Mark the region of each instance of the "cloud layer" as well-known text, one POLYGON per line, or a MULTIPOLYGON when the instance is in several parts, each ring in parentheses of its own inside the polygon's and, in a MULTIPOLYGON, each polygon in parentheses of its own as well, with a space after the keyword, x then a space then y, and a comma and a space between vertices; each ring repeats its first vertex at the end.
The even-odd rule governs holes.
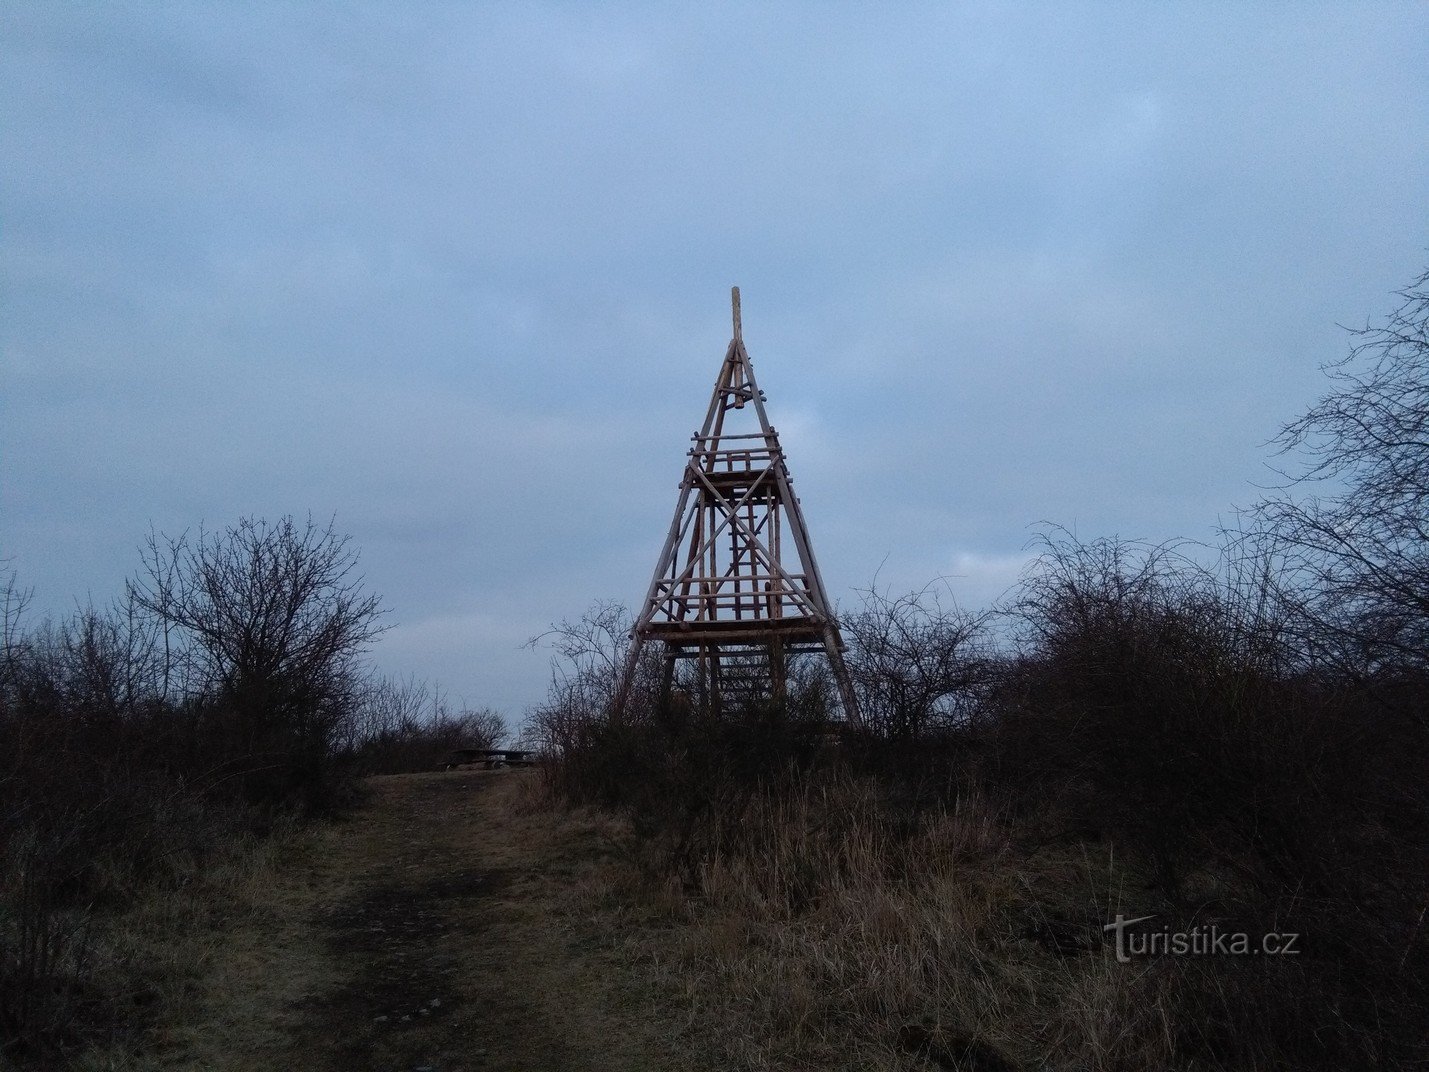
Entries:
POLYGON ((1316 368, 1346 351, 1341 324, 1381 315, 1426 259, 1429 89, 1421 69, 1429 12, 1411 5, 1247 9, 1144 6, 752 6, 69 5, 7 4, 0 33, 1 269, 0 550, 49 613, 117 591, 145 531, 309 511, 352 533, 397 625, 374 654, 385 667, 437 677, 454 696, 515 710, 540 698, 545 656, 520 648, 526 638, 602 597, 637 599, 664 534, 689 432, 699 422, 728 334, 727 287, 742 286, 747 341, 789 455, 828 583, 846 601, 872 581, 907 588, 947 575, 960 599, 980 604, 1017 574, 1033 523, 1048 519, 1089 535, 1202 538, 1266 476, 1264 442, 1323 388, 1316 368))

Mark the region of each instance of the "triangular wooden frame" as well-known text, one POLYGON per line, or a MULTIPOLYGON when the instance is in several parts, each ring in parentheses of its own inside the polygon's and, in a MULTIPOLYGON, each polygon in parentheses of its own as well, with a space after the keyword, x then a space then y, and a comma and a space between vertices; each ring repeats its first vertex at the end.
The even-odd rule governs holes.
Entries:
POLYGON ((846 721, 859 722, 856 700, 843 656, 844 648, 775 428, 770 423, 742 336, 739 290, 732 289, 733 332, 701 430, 694 434, 674 516, 644 601, 637 612, 621 695, 623 701, 647 641, 658 640, 664 644, 664 688, 668 691, 677 659, 696 659, 696 687, 715 708, 739 695, 783 696, 788 654, 821 650, 829 660, 846 721), (731 411, 752 407, 758 428, 750 434, 735 434, 725 431, 731 411), (795 552, 787 566, 783 556, 786 535, 795 552))

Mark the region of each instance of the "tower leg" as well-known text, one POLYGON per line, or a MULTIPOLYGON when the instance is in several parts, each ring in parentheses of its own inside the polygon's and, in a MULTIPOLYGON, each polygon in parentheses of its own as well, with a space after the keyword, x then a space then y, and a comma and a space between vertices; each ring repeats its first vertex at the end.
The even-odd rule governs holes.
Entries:
POLYGON ((696 659, 696 697, 700 712, 704 713, 709 709, 710 699, 710 667, 709 652, 706 645, 700 644, 698 651, 698 655, 696 659))
POLYGON ((661 686, 659 701, 662 710, 668 708, 671 702, 671 693, 676 661, 675 650, 667 647, 663 660, 661 686))
POLYGON ((708 684, 707 693, 710 713, 717 718, 722 712, 722 667, 719 649, 717 645, 711 645, 708 663, 708 684))
POLYGON ((837 637, 833 629, 825 629, 824 639, 827 656, 838 688, 846 722, 851 726, 861 726, 862 722, 851 680, 837 637))
POLYGON ((776 638, 770 641, 768 655, 771 692, 771 698, 777 703, 783 702, 787 697, 787 658, 782 639, 776 638))
POLYGON ((632 640, 611 710, 607 713, 611 722, 623 721, 645 639, 637 633, 632 640))

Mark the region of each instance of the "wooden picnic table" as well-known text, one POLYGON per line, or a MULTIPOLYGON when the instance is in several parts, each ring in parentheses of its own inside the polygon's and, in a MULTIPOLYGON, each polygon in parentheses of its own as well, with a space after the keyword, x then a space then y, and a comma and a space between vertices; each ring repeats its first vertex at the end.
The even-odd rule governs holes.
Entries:
POLYGON ((460 748, 451 750, 443 766, 444 770, 450 770, 466 764, 482 763, 485 769, 493 769, 505 766, 527 766, 534 765, 534 751, 528 750, 481 748, 460 748))

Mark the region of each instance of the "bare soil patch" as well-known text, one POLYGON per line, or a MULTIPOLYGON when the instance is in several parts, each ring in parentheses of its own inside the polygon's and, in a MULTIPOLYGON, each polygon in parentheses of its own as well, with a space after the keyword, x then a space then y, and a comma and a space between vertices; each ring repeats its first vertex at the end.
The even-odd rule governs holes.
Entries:
POLYGON ((524 771, 454 772, 373 778, 374 801, 360 814, 309 835, 277 880, 264 910, 236 926, 216 955, 203 994, 201 1020, 173 1031, 162 1068, 358 1070, 456 1072, 467 1070, 661 1069, 703 1067, 689 1051, 682 1020, 636 966, 641 943, 628 941, 599 891, 614 843, 595 816, 563 815, 525 804, 534 775, 524 771))

